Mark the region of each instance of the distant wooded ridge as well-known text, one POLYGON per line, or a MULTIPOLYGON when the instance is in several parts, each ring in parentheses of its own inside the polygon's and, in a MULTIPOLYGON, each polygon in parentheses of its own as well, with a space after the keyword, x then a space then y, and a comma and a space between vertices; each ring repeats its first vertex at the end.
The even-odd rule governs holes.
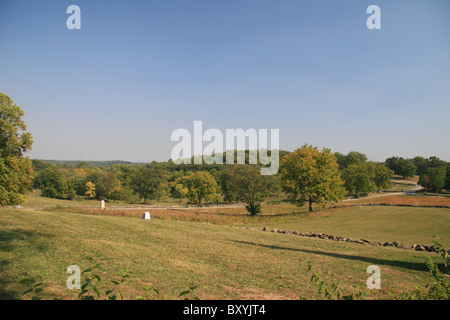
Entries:
POLYGON ((84 163, 90 166, 97 167, 108 167, 113 166, 117 164, 136 165, 140 164, 144 164, 144 162, 135 162, 119 160, 114 160, 98 161, 92 160, 88 161, 84 160, 62 160, 42 159, 31 159, 34 160, 51 163, 59 165, 66 165, 68 166, 79 165, 80 163, 84 163))
MULTIPOLYGON (((117 164, 122 165, 139 165, 146 164, 154 162, 162 163, 171 161, 156 161, 156 160, 145 162, 136 162, 121 160, 65 160, 43 159, 33 159, 31 160, 46 162, 56 164, 58 165, 75 166, 79 165, 81 163, 89 165, 95 167, 109 167, 113 166, 117 164)), ((280 158, 292 151, 279 150, 279 154, 280 158)), ((245 150, 246 160, 248 159, 249 150, 245 150)), ((222 153, 225 160, 226 155, 226 152, 222 153)), ((235 149, 235 153, 237 152, 235 149)), ((194 157, 191 158, 194 159, 194 157)))

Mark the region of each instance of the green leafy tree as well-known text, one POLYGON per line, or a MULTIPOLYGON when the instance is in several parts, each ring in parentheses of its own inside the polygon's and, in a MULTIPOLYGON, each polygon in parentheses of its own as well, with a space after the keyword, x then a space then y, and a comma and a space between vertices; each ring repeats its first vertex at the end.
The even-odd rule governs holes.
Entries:
POLYGON ((281 183, 283 191, 287 193, 291 201, 298 205, 302 205, 307 201, 309 204, 309 211, 312 211, 312 203, 323 205, 329 201, 339 201, 344 197, 345 193, 339 171, 335 156, 325 147, 322 152, 315 147, 305 145, 300 148, 284 156, 280 163, 281 183))
POLYGON ((24 156, 25 151, 31 150, 32 141, 32 137, 30 133, 26 131, 27 127, 22 119, 24 115, 24 111, 11 100, 9 96, 0 92, 0 205, 15 205, 25 201, 27 192, 31 186, 32 180, 32 167, 30 159, 24 156))
POLYGON ((430 167, 425 170, 425 173, 420 176, 419 180, 419 184, 425 187, 425 189, 436 193, 441 190, 445 186, 447 170, 445 166, 438 167, 430 167))
POLYGON ((416 172, 415 174, 420 176, 421 175, 425 173, 425 171, 429 164, 427 159, 423 157, 419 156, 416 156, 411 160, 413 164, 414 164, 416 168, 416 172))
POLYGON ((273 176, 263 175, 260 174, 260 168, 256 166, 234 164, 236 165, 228 165, 223 173, 222 179, 222 191, 224 195, 224 199, 232 199, 238 201, 246 202, 246 209, 251 215, 255 215, 261 212, 261 202, 270 194, 271 190, 275 185, 269 180, 273 179, 273 176))
POLYGON ((107 171, 102 173, 97 185, 96 186, 96 192, 100 194, 106 200, 117 200, 120 198, 121 184, 119 179, 117 173, 111 171, 107 171))
POLYGON ((40 172, 39 173, 36 178, 37 184, 41 190, 42 196, 52 198, 65 199, 69 199, 69 187, 66 179, 64 175, 57 167, 53 165, 40 172))
POLYGON ((406 159, 404 159, 400 161, 398 174, 399 174, 404 178, 406 178, 413 177, 417 169, 416 168, 412 162, 406 159))
POLYGON ((178 177, 173 181, 169 183, 170 191, 170 193, 173 198, 180 199, 180 203, 181 201, 181 199, 186 198, 189 190, 183 185, 182 181, 182 177, 178 177))
POLYGON ((214 200, 218 189, 217 183, 213 176, 209 173, 204 171, 198 171, 182 178, 182 183, 185 188, 187 188, 187 197, 193 202, 200 206, 202 202, 202 199, 209 200, 214 200))
POLYGON ((353 164, 357 164, 362 163, 367 161, 367 157, 366 155, 355 151, 352 151, 347 154, 345 163, 347 167, 353 164))
POLYGON ((448 192, 450 189, 450 164, 447 164, 446 170, 446 174, 444 187, 448 192))
POLYGON ((398 175, 402 176, 404 178, 413 177, 417 170, 416 166, 415 166, 411 160, 405 159, 401 157, 391 157, 387 159, 386 159, 385 163, 387 167, 394 171, 395 174, 398 175))
POLYGON ((359 163, 355 164, 352 164, 342 171, 342 178, 344 182, 345 189, 350 193, 352 193, 359 197, 360 193, 366 193, 374 191, 376 187, 373 181, 373 171, 367 163, 359 163))
POLYGON ((237 203, 239 200, 239 191, 237 187, 239 183, 235 165, 228 165, 221 175, 219 179, 223 197, 224 201, 230 203, 237 203))
POLYGON ((345 155, 338 152, 335 153, 336 160, 339 166, 339 169, 344 169, 350 165, 367 161, 367 156, 364 154, 354 151, 352 151, 345 155))
POLYGON ((394 174, 392 170, 381 164, 378 164, 373 166, 373 181, 379 193, 382 190, 387 189, 392 187, 392 183, 391 178, 394 174))
POLYGON ((161 168, 151 164, 146 165, 138 166, 135 171, 131 178, 131 187, 139 196, 145 202, 149 200, 155 201, 160 199, 167 194, 168 190, 168 186, 167 175, 165 171, 161 168))

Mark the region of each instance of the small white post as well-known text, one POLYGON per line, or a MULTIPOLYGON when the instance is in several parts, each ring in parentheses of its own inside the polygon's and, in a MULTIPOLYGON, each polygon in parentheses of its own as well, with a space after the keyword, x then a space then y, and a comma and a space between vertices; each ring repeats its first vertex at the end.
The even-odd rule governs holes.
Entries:
POLYGON ((149 212, 144 212, 142 218, 143 219, 147 220, 151 220, 151 217, 149 212))

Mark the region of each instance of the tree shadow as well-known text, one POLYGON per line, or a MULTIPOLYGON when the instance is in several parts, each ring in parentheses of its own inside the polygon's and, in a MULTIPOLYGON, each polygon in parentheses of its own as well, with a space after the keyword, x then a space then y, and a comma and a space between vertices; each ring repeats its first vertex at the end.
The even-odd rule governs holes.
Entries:
POLYGON ((8 253, 13 252, 18 247, 18 243, 22 242, 21 247, 24 243, 29 247, 39 252, 43 252, 48 248, 44 241, 51 236, 48 234, 44 234, 40 232, 32 230, 16 229, 11 230, 0 230, 0 252, 6 253, 0 256, 0 300, 17 300, 22 297, 21 293, 12 290, 8 290, 6 286, 20 282, 16 278, 21 275, 16 274, 12 275, 8 271, 8 267, 11 263, 8 253))
POLYGON ((393 260, 380 259, 355 255, 351 255, 338 253, 314 250, 291 248, 272 245, 268 245, 250 242, 234 240, 231 241, 239 243, 267 248, 277 250, 284 250, 300 252, 320 255, 329 256, 334 258, 351 260, 364 262, 373 265, 382 265, 394 267, 398 267, 411 270, 418 271, 429 271, 426 266, 425 261, 423 263, 409 262, 405 261, 393 260))

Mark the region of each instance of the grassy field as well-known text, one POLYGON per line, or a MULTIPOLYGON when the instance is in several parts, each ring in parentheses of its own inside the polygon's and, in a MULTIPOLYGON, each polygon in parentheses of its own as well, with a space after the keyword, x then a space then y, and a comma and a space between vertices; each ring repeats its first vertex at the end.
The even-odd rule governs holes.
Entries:
MULTIPOLYGON (((313 269, 329 279, 331 271, 346 293, 367 289, 365 285, 368 275, 365 271, 369 265, 378 265, 381 269, 382 289, 377 291, 372 298, 388 299, 397 297, 404 288, 413 288, 430 281, 431 277, 425 266, 426 258, 431 256, 436 261, 440 260, 437 254, 392 248, 370 246, 235 228, 229 226, 195 222, 154 219, 148 221, 132 217, 124 217, 82 214, 66 211, 42 211, 2 208, 0 212, 0 299, 30 299, 20 294, 28 288, 19 283, 22 278, 31 277, 46 284, 42 298, 53 298, 76 299, 77 292, 66 289, 66 268, 71 265, 79 265, 82 269, 90 266, 85 256, 96 256, 103 268, 100 274, 105 284, 119 274, 119 269, 127 268, 132 271, 131 278, 121 287, 125 298, 132 299, 141 294, 144 285, 153 285, 159 289, 158 299, 178 299, 178 294, 186 289, 191 282, 197 285, 196 295, 202 299, 318 299, 317 288, 309 283, 310 274, 305 274, 307 260, 312 261, 313 269)), ((449 209, 390 210, 395 208, 364 208, 327 209, 320 213, 280 217, 266 217, 251 221, 259 225, 267 225, 312 231, 327 232, 373 240, 387 239, 408 242, 417 241, 431 244, 431 234, 438 233, 445 241, 449 241, 448 219, 449 209)))
POLYGON ((413 189, 417 186, 416 185, 411 183, 393 182, 392 186, 393 187, 385 191, 388 192, 405 192, 413 189))
POLYGON ((310 232, 331 234, 337 236, 360 238, 381 242, 390 242, 397 241, 406 245, 419 244, 425 244, 432 245, 432 239, 435 234, 439 234, 443 239, 444 245, 450 248, 450 209, 431 208, 389 207, 379 206, 361 207, 354 207, 324 210, 316 213, 306 214, 299 216, 290 216, 258 222, 252 226, 259 226, 263 225, 270 228, 276 228, 286 230, 295 230, 305 233, 310 232))

